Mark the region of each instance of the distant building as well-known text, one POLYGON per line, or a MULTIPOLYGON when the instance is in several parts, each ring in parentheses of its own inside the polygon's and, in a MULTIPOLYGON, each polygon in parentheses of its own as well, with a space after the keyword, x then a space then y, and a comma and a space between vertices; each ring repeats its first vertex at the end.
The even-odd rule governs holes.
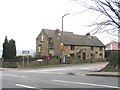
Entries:
POLYGON ((113 41, 109 43, 106 45, 106 50, 120 50, 119 45, 119 43, 115 41, 113 41))
POLYGON ((83 61, 87 60, 87 62, 90 62, 94 60, 99 60, 104 59, 105 53, 105 47, 103 43, 96 37, 94 36, 90 36, 90 34, 89 33, 85 35, 77 35, 72 32, 68 32, 64 31, 63 33, 63 37, 62 38, 61 31, 59 29, 55 30, 43 29, 42 30, 38 36, 37 35, 36 42, 36 53, 42 56, 44 56, 45 54, 45 56, 49 55, 53 56, 57 56, 61 57, 62 50, 64 54, 66 59, 83 61), (63 44, 61 43, 63 40, 63 44))

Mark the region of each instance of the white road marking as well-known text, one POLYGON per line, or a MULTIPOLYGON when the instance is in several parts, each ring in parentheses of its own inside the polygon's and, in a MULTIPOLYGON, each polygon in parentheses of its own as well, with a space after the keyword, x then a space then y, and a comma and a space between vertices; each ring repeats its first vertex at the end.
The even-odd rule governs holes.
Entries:
POLYGON ((35 73, 39 73, 43 74, 41 73, 46 74, 63 74, 65 73, 58 72, 57 73, 55 69, 55 71, 45 70, 34 70, 32 71, 22 71, 22 72, 35 73))
POLYGON ((22 78, 28 78, 25 76, 19 76, 22 78))
POLYGON ((27 88, 36 88, 34 87, 25 85, 17 84, 15 85, 17 86, 27 88))
POLYGON ((58 80, 53 80, 51 81, 64 83, 75 84, 79 84, 83 85, 96 86, 102 87, 113 88, 119 88, 120 90, 120 87, 114 86, 105 85, 95 84, 89 83, 77 82, 68 81, 58 80))
POLYGON ((2 76, 7 76, 19 78, 28 78, 25 76, 20 76, 9 74, 2 74, 2 76))
POLYGON ((64 73, 54 72, 36 72, 38 73, 49 74, 62 74, 64 73))

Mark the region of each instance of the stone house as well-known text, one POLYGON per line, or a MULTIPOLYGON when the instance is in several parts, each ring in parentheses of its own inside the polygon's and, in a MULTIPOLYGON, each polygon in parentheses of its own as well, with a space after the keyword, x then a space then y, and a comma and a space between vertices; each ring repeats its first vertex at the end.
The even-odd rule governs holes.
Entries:
POLYGON ((65 61, 66 62, 72 63, 73 62, 90 62, 99 61, 103 59, 104 59, 105 53, 105 47, 103 43, 95 36, 90 36, 90 34, 89 33, 85 35, 77 35, 72 32, 68 32, 64 31, 62 37, 61 32, 59 29, 55 30, 43 29, 42 30, 36 39, 36 53, 42 56, 46 56, 48 55, 62 57, 60 56, 64 55, 65 61))

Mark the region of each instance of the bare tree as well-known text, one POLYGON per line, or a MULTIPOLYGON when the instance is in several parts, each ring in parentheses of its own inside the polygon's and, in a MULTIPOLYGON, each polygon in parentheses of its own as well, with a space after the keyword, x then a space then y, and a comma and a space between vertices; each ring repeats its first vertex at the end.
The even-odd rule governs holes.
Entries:
POLYGON ((92 5, 90 5, 90 2, 88 3, 84 1, 78 0, 75 1, 81 1, 87 9, 84 11, 92 10, 99 13, 95 21, 95 22, 88 26, 91 26, 89 27, 94 26, 94 28, 91 32, 94 34, 100 32, 106 32, 113 35, 118 36, 120 37, 119 33, 120 35, 120 0, 88 0, 91 1, 92 5), (104 16, 104 19, 100 20, 100 18, 104 16))

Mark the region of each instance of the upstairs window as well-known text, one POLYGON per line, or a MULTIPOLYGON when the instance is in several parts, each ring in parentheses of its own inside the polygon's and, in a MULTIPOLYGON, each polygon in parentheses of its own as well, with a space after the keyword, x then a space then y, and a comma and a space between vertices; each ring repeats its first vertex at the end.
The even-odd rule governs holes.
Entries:
POLYGON ((94 47, 91 47, 91 51, 94 51, 94 47))
POLYGON ((55 43, 51 42, 49 44, 49 49, 54 49, 54 44, 55 43))
POLYGON ((71 50, 75 50, 75 46, 72 45, 71 48, 71 50))
POLYGON ((99 51, 103 51, 103 48, 101 47, 99 47, 99 51))
POLYGON ((41 38, 41 42, 45 41, 44 40, 44 36, 42 34, 41 38))
POLYGON ((49 45, 52 41, 52 38, 49 38, 49 45))
POLYGON ((54 47, 54 43, 52 39, 53 38, 49 38, 49 49, 53 49, 54 47))

